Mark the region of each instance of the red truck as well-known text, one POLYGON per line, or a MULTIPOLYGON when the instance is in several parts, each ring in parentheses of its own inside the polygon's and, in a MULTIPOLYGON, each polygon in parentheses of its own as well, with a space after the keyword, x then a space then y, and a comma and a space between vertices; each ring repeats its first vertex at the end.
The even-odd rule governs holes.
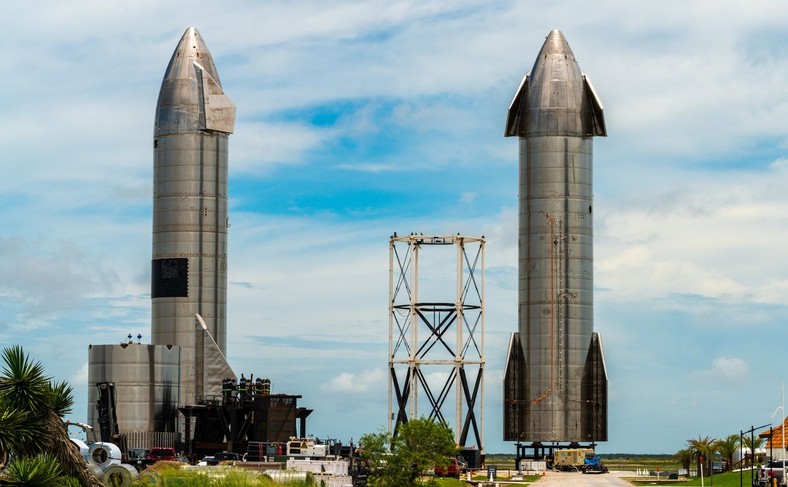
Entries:
POLYGON ((457 458, 449 458, 448 461, 448 466, 443 466, 439 465, 434 468, 435 476, 443 476, 459 478, 464 469, 464 465, 459 462, 457 458))
POLYGON ((174 448, 166 447, 154 447, 149 451, 148 456, 149 460, 154 462, 159 461, 178 461, 178 456, 174 448))

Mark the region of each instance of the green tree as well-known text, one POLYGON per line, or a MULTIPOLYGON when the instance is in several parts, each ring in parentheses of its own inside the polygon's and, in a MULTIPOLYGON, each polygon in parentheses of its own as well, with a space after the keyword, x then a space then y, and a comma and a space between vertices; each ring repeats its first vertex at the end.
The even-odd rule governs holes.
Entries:
POLYGON ((743 448, 749 450, 749 465, 753 466, 756 458, 754 453, 764 445, 764 438, 756 436, 755 437, 745 436, 743 439, 743 448))
POLYGON ((688 440, 688 445, 692 451, 694 457, 698 462, 699 466, 702 466, 702 471, 704 476, 710 475, 711 471, 711 463, 716 452, 715 446, 717 440, 709 437, 701 437, 699 434, 698 439, 688 440))
POLYGON ((363 435, 360 440, 361 455, 370 463, 370 484, 376 487, 407 487, 422 485, 419 480, 424 471, 432 470, 436 465, 447 465, 450 458, 456 455, 457 451, 452 430, 444 424, 429 418, 411 419, 399 427, 397 437, 391 438, 387 433, 382 432, 363 435))
POLYGON ((725 466, 726 470, 731 470, 733 466, 734 457, 738 448, 739 448, 740 436, 736 434, 730 434, 725 439, 721 439, 716 442, 716 449, 725 461, 725 466))
MULTIPOLYGON (((69 413, 73 404, 72 388, 65 382, 55 382, 44 374, 44 367, 38 362, 33 362, 24 352, 20 346, 13 346, 4 349, 2 353, 4 364, 0 377, 0 417, 17 422, 20 426, 16 431, 12 430, 17 437, 13 438, 7 432, 0 434, 0 447, 20 458, 30 458, 47 453, 54 457, 58 467, 65 475, 77 478, 81 485, 87 487, 102 487, 102 484, 90 469, 71 441, 62 420, 62 416, 69 413)), ((46 459, 43 464, 35 464, 40 472, 45 468, 46 459)))
POLYGON ((683 469, 687 472, 689 472, 690 466, 692 464, 694 457, 694 451, 689 447, 680 450, 674 454, 674 458, 676 462, 680 464, 683 469))

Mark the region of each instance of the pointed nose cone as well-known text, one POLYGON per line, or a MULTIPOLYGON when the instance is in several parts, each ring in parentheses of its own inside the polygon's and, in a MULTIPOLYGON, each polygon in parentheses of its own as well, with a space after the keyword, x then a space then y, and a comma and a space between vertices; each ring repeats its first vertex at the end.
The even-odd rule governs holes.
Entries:
POLYGON ((530 74, 531 89, 529 95, 529 105, 534 108, 579 111, 582 103, 583 77, 573 53, 566 40, 559 30, 553 30, 547 37, 534 64, 530 74))
POLYGON ((204 130, 210 130, 226 133, 233 133, 235 106, 223 92, 213 59, 204 41, 195 27, 189 27, 181 38, 171 58, 163 79, 158 98, 154 128, 154 137, 177 134, 194 133, 204 130))
POLYGON ((216 82, 220 84, 219 77, 211 55, 201 35, 195 27, 189 27, 182 36, 173 54, 164 76, 164 81, 172 79, 196 79, 196 77, 193 66, 195 62, 201 65, 205 70, 216 82))
POLYGON ((566 59, 571 59, 571 61, 576 63, 573 53, 568 43, 562 33, 557 28, 549 33, 540 51, 536 61, 534 67, 539 64, 540 60, 544 59, 548 56, 564 57, 566 59))
POLYGON ((588 80, 582 72, 568 43, 561 32, 556 29, 549 33, 536 59, 530 72, 523 80, 510 106, 505 132, 506 136, 532 137, 541 136, 584 136, 606 135, 602 110, 602 106, 588 80))

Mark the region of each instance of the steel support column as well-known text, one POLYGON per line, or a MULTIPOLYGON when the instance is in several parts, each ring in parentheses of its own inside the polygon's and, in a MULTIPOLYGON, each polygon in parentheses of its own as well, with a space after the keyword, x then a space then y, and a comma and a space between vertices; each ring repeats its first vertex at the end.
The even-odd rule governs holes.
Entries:
POLYGON ((396 436, 399 425, 420 416, 438 420, 453 428, 456 442, 463 448, 470 437, 473 445, 482 450, 483 436, 484 307, 484 237, 409 235, 401 238, 394 234, 390 240, 389 361, 389 432, 396 436), (452 391, 456 401, 453 408, 443 408, 452 391), (427 399, 427 407, 419 410, 419 397, 427 399), (448 247, 455 248, 454 256, 440 251, 448 247))

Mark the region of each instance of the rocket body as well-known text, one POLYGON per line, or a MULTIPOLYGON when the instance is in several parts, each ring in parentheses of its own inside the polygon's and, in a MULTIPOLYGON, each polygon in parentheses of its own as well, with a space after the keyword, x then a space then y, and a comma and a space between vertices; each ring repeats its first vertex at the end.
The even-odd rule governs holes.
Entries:
POLYGON ((518 272, 518 332, 512 336, 504 383, 504 440, 514 441, 574 443, 607 440, 607 379, 600 337, 593 330, 593 193, 592 188, 593 136, 606 136, 602 106, 586 76, 582 73, 567 42, 559 30, 554 30, 548 36, 529 74, 525 76, 509 109, 505 135, 519 137, 519 245, 518 272))
MULTIPOLYGON (((182 347, 180 404, 193 404, 207 392, 203 379, 205 363, 195 352, 196 340, 206 332, 223 357, 226 351, 228 189, 228 136, 234 129, 235 106, 223 92, 212 57, 198 31, 191 26, 183 35, 171 59, 162 83, 156 109, 154 136, 154 187, 152 253, 152 343, 158 345, 177 345, 182 347), (196 315, 203 317, 203 325, 197 322, 196 315)), ((210 380, 220 385, 222 376, 210 380)))

